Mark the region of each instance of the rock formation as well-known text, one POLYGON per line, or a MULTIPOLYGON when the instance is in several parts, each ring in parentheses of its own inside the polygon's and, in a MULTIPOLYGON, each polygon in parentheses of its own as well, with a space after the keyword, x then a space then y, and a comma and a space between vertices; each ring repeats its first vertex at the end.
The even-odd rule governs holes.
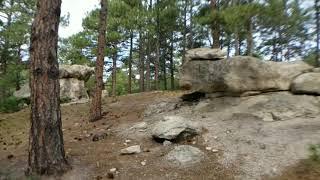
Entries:
MULTIPOLYGON (((94 68, 88 67, 89 66, 77 65, 61 65, 59 69, 60 87, 60 98, 62 102, 73 102, 77 101, 81 99, 87 99, 89 98, 85 87, 85 83, 90 77, 94 72, 94 68)), ((26 99, 30 98, 30 91, 29 84, 27 81, 21 88, 21 89, 15 92, 14 95, 15 96, 19 98, 23 98, 26 99)))

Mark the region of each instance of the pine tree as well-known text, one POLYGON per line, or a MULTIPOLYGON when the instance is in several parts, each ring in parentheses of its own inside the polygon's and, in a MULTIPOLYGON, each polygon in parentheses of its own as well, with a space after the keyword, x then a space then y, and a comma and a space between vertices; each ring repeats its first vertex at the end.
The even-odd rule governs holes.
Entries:
POLYGON ((31 64, 30 65, 31 108, 31 125, 29 147, 28 173, 33 174, 59 174, 65 172, 69 166, 65 156, 63 138, 59 97, 59 67, 57 59, 58 28, 59 26, 61 2, 60 0, 39 0, 37 4, 37 11, 36 16, 32 25, 30 55, 31 64))
POLYGON ((98 120, 102 118, 102 104, 101 100, 103 85, 103 75, 105 50, 106 42, 106 32, 107 10, 108 0, 101 0, 101 5, 99 23, 99 27, 98 48, 98 56, 97 58, 95 72, 96 70, 95 77, 95 90, 94 95, 90 109, 90 121, 92 122, 98 120))

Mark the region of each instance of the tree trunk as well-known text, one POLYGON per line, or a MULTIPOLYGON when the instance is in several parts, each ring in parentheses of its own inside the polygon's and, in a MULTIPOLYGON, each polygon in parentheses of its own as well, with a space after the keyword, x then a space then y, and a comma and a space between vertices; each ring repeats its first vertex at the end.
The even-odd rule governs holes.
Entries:
POLYGON ((95 72, 95 86, 94 95, 92 99, 90 110, 90 119, 89 119, 91 122, 96 121, 102 118, 102 105, 101 98, 102 100, 103 79, 103 75, 104 61, 106 42, 106 29, 107 23, 106 25, 107 17, 107 1, 105 0, 101 0, 101 5, 99 21, 99 27, 98 48, 98 55, 96 63, 95 72))
POLYGON ((235 34, 235 56, 239 56, 240 54, 240 39, 239 34, 237 31, 235 34))
MULTIPOLYGON (((220 48, 220 28, 217 18, 214 18, 212 23, 211 26, 212 35, 213 41, 213 48, 220 48)), ((218 11, 218 7, 217 0, 210 0, 211 2, 210 7, 211 5, 211 9, 212 15, 215 15, 218 11)))
POLYGON ((174 41, 173 43, 174 38, 174 34, 172 31, 171 40, 170 55, 170 69, 171 73, 170 71, 171 77, 171 90, 174 90, 175 89, 174 76, 174 63, 173 59, 174 57, 174 41))
POLYGON ((39 0, 37 3, 37 12, 32 26, 30 51, 30 77, 31 99, 31 126, 29 140, 29 145, 28 166, 27 175, 36 174, 43 175, 60 174, 69 169, 69 166, 65 156, 62 128, 59 92, 60 94, 59 75, 59 66, 57 58, 58 38, 58 30, 60 18, 61 6, 61 0, 39 0))
POLYGON ((129 60, 128 64, 129 68, 128 83, 128 94, 131 94, 132 92, 132 62, 133 46, 133 32, 130 32, 130 47, 129 60))
MULTIPOLYGON (((151 58, 151 45, 152 47, 151 41, 152 37, 149 29, 147 36, 148 40, 147 48, 147 52, 146 67, 146 91, 150 91, 151 87, 150 81, 151 77, 150 78, 151 74, 150 70, 151 58)), ((153 0, 149 0, 149 5, 148 10, 151 14, 152 12, 152 8, 153 0)), ((147 22, 150 24, 152 24, 152 20, 151 20, 147 22)))
POLYGON ((319 0, 315 0, 316 17, 316 33, 317 35, 316 42, 317 40, 316 45, 317 45, 316 48, 316 59, 317 67, 320 67, 320 2, 319 0))
POLYGON ((194 36, 193 27, 193 11, 194 5, 193 0, 191 0, 190 3, 190 12, 189 10, 190 16, 190 39, 189 37, 190 43, 190 49, 193 49, 194 47, 194 41, 193 37, 194 39, 193 34, 194 36))
MULTIPOLYGON (((155 68, 155 90, 158 90, 159 88, 159 71, 160 55, 160 21, 159 8, 157 5, 157 20, 156 18, 157 24, 157 34, 156 51, 155 68)), ((157 0, 157 4, 159 4, 159 0, 157 0)))
POLYGON ((163 75, 164 85, 164 89, 167 90, 168 89, 167 86, 167 76, 166 65, 166 61, 164 57, 163 60, 163 75))
POLYGON ((182 52, 183 50, 182 55, 182 64, 184 63, 185 59, 186 50, 187 42, 187 27, 188 29, 187 24, 187 12, 188 0, 185 0, 184 9, 183 14, 184 12, 184 20, 183 18, 184 23, 183 38, 183 42, 182 47, 183 49, 182 52))
POLYGON ((113 61, 112 76, 112 97, 116 97, 117 96, 116 92, 117 94, 116 90, 116 86, 117 70, 117 52, 116 48, 117 48, 116 46, 114 47, 115 51, 113 54, 113 58, 112 56, 113 61))
POLYGON ((247 31, 247 54, 248 56, 252 56, 253 54, 253 34, 252 30, 253 32, 253 26, 251 18, 248 22, 247 27, 248 28, 247 31))
POLYGON ((144 92, 145 88, 144 90, 144 42, 142 32, 140 32, 140 36, 139 49, 139 72, 140 76, 139 85, 140 92, 144 92))

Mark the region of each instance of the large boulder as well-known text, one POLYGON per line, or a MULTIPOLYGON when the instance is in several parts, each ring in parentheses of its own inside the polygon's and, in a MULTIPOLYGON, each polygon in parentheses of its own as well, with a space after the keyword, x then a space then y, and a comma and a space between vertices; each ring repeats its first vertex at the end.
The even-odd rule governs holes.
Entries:
POLYGON ((87 81, 94 72, 94 68, 83 65, 60 65, 59 70, 59 77, 60 79, 67 78, 73 78, 81 80, 87 81))
MULTIPOLYGON (((67 102, 73 102, 89 98, 85 86, 85 81, 87 81, 94 72, 94 68, 88 67, 89 66, 75 65, 61 65, 59 69, 59 73, 60 73, 59 77, 60 87, 60 98, 62 103, 67 102)), ((27 82, 23 85, 22 85, 21 89, 15 92, 14 91, 14 96, 19 98, 28 99, 30 98, 30 93, 29 82, 27 82)))
POLYGON ((170 162, 169 163, 175 166, 182 167, 189 167, 201 162, 201 161, 205 159, 205 154, 199 149, 195 147, 187 145, 179 145, 181 146, 177 146, 171 151, 166 155, 166 159, 170 162))
POLYGON ((225 52, 219 49, 205 48, 195 48, 197 49, 192 49, 186 52, 185 57, 186 58, 185 61, 196 60, 220 60, 225 58, 226 54, 225 52))
POLYGON ((180 85, 182 88, 206 93, 221 92, 226 92, 235 95, 241 94, 248 91, 263 92, 289 90, 290 86, 292 80, 299 75, 313 68, 309 65, 301 61, 289 63, 265 61, 252 57, 238 56, 229 59, 217 60, 204 60, 190 59, 184 63, 181 70, 180 85))
POLYGON ((181 138, 186 138, 191 137, 200 133, 200 129, 198 124, 194 122, 192 122, 180 116, 165 116, 161 122, 156 123, 152 131, 152 135, 155 140, 162 141, 166 140, 173 141, 179 140, 181 138))
POLYGON ((73 78, 63 78, 65 79, 60 79, 60 98, 63 100, 67 100, 74 101, 82 99, 86 99, 88 98, 88 94, 85 87, 85 82, 82 80, 77 79, 73 78))
POLYGON ((291 91, 294 93, 301 94, 305 94, 320 95, 320 73, 312 72, 308 73, 306 73, 299 76, 293 80, 291 87, 291 91))

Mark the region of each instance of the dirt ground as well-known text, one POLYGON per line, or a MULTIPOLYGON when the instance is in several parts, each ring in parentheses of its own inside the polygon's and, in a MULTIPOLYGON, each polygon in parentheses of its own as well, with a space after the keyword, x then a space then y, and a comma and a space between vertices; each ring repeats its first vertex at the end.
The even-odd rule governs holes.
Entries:
MULTIPOLYGON (((111 98, 104 100, 103 107, 106 116, 101 120, 94 123, 89 123, 87 119, 88 116, 89 104, 75 104, 66 106, 62 106, 63 127, 65 146, 67 157, 73 169, 58 179, 105 179, 112 178, 107 174, 111 168, 117 168, 118 173, 115 174, 115 179, 150 179, 154 180, 161 179, 211 179, 224 180, 233 179, 242 173, 239 169, 240 164, 232 166, 226 167, 220 164, 218 160, 223 155, 220 153, 208 153, 205 161, 195 167, 184 169, 169 166, 163 159, 165 155, 172 147, 166 147, 156 142, 151 138, 135 138, 125 135, 121 130, 143 120, 143 113, 147 105, 164 98, 176 98, 184 92, 149 92, 119 97, 117 102, 112 102, 111 98), (136 145, 140 144, 144 152, 134 155, 120 155, 120 150, 131 145, 136 145), (92 141, 92 135, 106 132, 108 134, 104 139, 97 141, 92 141), (144 161, 146 165, 140 163, 144 161)), ((5 179, 27 179, 24 175, 24 171, 27 165, 29 118, 30 114, 29 109, 25 109, 19 112, 10 114, 0 114, 0 180, 5 179)), ((264 177, 264 179, 291 180, 305 179, 308 180, 316 180, 320 179, 320 171, 319 165, 311 163, 307 161, 301 161, 301 163, 288 168, 277 177, 264 177)), ((192 140, 197 143, 192 145, 197 147, 206 152, 202 137, 201 135, 192 140)), ((55 179, 52 177, 46 177, 42 179, 55 179)), ((187 141, 180 144, 192 144, 187 141)))

